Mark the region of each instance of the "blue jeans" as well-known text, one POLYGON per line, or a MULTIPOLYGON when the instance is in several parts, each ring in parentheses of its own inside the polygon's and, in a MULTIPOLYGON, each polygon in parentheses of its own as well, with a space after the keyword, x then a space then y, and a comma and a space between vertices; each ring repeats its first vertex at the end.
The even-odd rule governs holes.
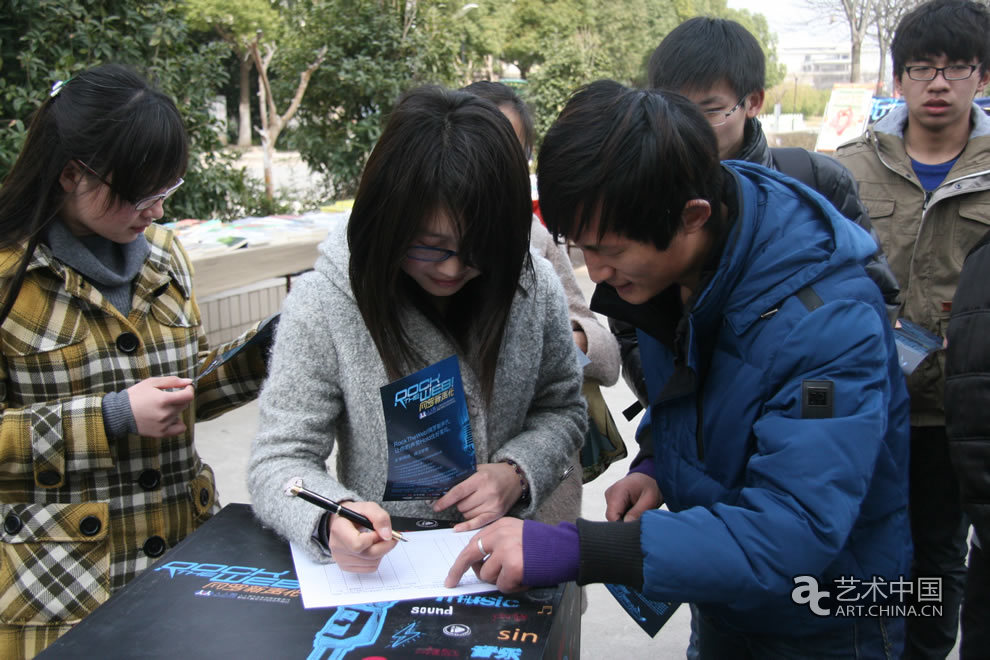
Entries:
POLYGON ((949 454, 945 427, 911 427, 910 483, 909 505, 914 553, 912 577, 940 577, 942 581, 942 617, 910 617, 907 622, 904 659, 909 660, 943 660, 955 645, 966 575, 967 535, 969 524, 963 510, 959 484, 949 454))
POLYGON ((789 637, 781 635, 743 634, 726 628, 702 614, 694 618, 698 631, 697 644, 698 657, 702 660, 823 660, 832 658, 846 660, 895 660, 899 658, 903 649, 904 631, 904 618, 868 617, 850 618, 845 625, 829 632, 805 637, 789 637))

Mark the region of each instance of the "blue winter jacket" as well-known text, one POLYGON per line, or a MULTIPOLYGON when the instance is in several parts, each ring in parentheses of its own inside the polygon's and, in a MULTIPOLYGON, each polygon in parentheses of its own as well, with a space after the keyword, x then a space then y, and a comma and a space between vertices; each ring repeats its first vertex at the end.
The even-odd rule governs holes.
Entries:
MULTIPOLYGON (((757 165, 731 161, 724 164, 736 216, 715 271, 672 331, 659 329, 664 320, 638 332, 650 401, 655 475, 668 509, 648 511, 640 522, 643 591, 654 599, 697 602, 704 614, 742 631, 794 635, 814 634, 838 622, 835 617, 820 617, 791 599, 795 575, 811 575, 836 597, 834 579, 841 577, 897 579, 908 575, 911 547, 907 513, 909 426, 907 395, 882 297, 863 269, 877 247, 867 233, 837 213, 824 198, 790 178, 757 165)), ((625 304, 630 322, 643 317, 644 307, 620 303, 606 310, 611 316, 625 304)), ((582 566, 582 581, 588 581, 593 568, 582 566)), ((836 606, 835 598, 822 601, 822 607, 836 606)))

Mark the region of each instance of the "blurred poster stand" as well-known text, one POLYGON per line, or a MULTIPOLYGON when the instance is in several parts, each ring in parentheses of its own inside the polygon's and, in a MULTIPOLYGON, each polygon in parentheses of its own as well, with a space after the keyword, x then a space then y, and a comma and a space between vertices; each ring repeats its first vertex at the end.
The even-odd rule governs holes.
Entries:
POLYGON ((835 83, 825 111, 823 123, 816 142, 815 151, 822 152, 832 152, 840 145, 860 135, 865 129, 871 114, 875 85, 871 83, 835 83))

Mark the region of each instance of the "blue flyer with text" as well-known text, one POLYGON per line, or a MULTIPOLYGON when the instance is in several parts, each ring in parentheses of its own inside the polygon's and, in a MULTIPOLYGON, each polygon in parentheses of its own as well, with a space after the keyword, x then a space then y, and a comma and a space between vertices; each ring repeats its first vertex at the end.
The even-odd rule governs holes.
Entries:
POLYGON ((477 470, 470 424, 457 356, 454 355, 380 388, 388 441, 388 473, 383 501, 436 499, 477 470))

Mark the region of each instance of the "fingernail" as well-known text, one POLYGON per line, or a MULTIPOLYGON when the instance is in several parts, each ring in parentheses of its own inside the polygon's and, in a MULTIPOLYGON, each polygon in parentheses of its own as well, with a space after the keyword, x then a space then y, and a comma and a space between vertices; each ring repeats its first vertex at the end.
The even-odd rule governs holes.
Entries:
POLYGON ((381 535, 384 540, 391 540, 392 531, 390 527, 386 527, 381 529, 381 535))

